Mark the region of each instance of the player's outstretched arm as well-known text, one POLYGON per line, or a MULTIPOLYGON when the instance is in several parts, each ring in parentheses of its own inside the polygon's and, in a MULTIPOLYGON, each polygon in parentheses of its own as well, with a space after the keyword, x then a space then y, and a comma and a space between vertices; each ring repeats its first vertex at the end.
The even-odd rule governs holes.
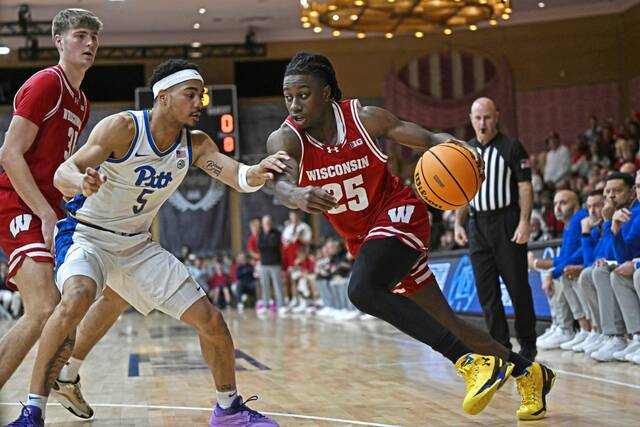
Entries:
POLYGON ((412 122, 403 121, 387 110, 378 107, 370 106, 365 107, 360 107, 358 112, 365 128, 372 137, 377 138, 384 138, 399 144, 407 146, 416 149, 425 151, 438 144, 450 141, 462 142, 450 134, 444 133, 434 133, 412 122))
POLYGON ((281 128, 273 132, 269 137, 267 141, 267 152, 271 154, 283 151, 291 157, 283 162, 287 164, 287 170, 283 173, 277 174, 273 183, 273 188, 276 195, 281 202, 290 209, 300 209, 309 213, 319 213, 330 210, 336 206, 336 201, 334 197, 323 188, 310 186, 304 187, 298 187, 299 173, 299 165, 302 160, 301 147, 296 135, 287 127, 283 125, 281 128))
POLYGON ((287 166, 284 162, 290 157, 284 152, 277 152, 267 157, 256 165, 249 166, 239 162, 221 153, 208 135, 200 131, 192 131, 192 143, 194 159, 194 165, 198 167, 214 178, 218 179, 227 185, 240 192, 251 192, 259 190, 268 180, 274 179, 275 174, 284 172, 287 166))
POLYGON ((127 115, 120 113, 108 117, 100 121, 93 129, 86 144, 60 166, 57 170, 54 177, 54 186, 67 197, 72 197, 78 194, 89 196, 97 192, 106 179, 105 176, 96 171, 99 165, 111 156, 117 159, 126 156, 135 134, 135 126, 131 118, 127 115))

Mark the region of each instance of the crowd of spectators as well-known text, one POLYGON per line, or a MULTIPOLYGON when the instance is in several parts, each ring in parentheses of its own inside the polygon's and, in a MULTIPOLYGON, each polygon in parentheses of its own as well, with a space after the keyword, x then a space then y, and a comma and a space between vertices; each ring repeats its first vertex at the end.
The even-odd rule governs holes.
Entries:
MULTIPOLYGON (((579 195, 582 201, 594 190, 602 190, 607 176, 613 171, 620 171, 633 176, 640 167, 640 112, 626 118, 622 124, 617 125, 611 120, 602 120, 594 116, 590 117, 585 130, 578 135, 570 137, 551 131, 544 142, 545 149, 540 152, 532 153, 529 160, 532 171, 532 183, 534 191, 534 207, 531 219, 531 235, 530 242, 542 241, 561 237, 564 224, 553 215, 553 196, 558 189, 571 189, 579 195)), ((433 227, 430 251, 460 249, 453 238, 454 212, 431 211, 433 227)))

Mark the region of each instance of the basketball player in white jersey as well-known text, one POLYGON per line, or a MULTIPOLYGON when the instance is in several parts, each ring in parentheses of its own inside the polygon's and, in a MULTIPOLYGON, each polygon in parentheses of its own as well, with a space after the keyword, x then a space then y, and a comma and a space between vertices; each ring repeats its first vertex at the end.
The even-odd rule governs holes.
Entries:
POLYGON ((204 359, 212 372, 217 391, 217 402, 210 420, 210 426, 239 426, 268 427, 277 426, 276 422, 248 408, 236 390, 234 344, 222 315, 208 300, 203 291, 180 261, 152 240, 149 231, 151 223, 161 206, 178 187, 192 164, 240 192, 257 191, 268 180, 285 169, 286 153, 279 152, 250 167, 221 154, 210 138, 202 132, 190 130, 200 118, 204 88, 197 66, 182 60, 169 60, 155 69, 151 79, 155 101, 152 111, 129 111, 105 118, 94 128, 86 145, 61 165, 54 178, 54 184, 66 197, 73 198, 66 204, 67 218, 59 221, 56 239, 56 281, 63 298, 44 328, 32 376, 30 395, 38 399, 27 403, 19 419, 10 425, 43 425, 42 407, 59 372, 73 348, 76 328, 106 284, 145 316, 155 308, 194 327, 198 334, 204 359))

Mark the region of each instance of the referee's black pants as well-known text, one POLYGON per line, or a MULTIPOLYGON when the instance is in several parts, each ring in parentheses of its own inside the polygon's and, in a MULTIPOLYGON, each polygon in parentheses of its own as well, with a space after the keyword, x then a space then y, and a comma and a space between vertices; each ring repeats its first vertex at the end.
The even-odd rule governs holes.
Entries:
POLYGON ((489 213, 473 213, 469 221, 468 234, 471 260, 479 302, 480 302, 491 336, 511 350, 509 330, 501 297, 499 275, 503 278, 512 301, 515 317, 515 328, 518 341, 524 351, 535 353, 536 347, 535 315, 532 294, 528 279, 527 244, 517 244, 511 241, 519 220, 520 211, 516 206, 489 213))

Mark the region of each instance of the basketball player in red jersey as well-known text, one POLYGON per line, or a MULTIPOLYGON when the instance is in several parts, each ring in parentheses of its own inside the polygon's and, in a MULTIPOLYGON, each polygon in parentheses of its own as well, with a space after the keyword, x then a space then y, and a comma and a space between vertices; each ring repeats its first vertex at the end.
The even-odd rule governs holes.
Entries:
POLYGON ((454 139, 451 135, 432 133, 415 124, 402 121, 383 108, 362 107, 357 100, 342 100, 334 69, 326 56, 299 52, 287 65, 283 85, 284 96, 289 115, 281 127, 270 135, 267 144, 269 154, 283 149, 291 156, 289 171, 279 176, 275 184, 275 193, 285 205, 312 213, 322 212, 345 239, 349 250, 356 257, 348 289, 350 301, 362 311, 386 321, 412 337, 430 346, 453 362, 468 386, 463 409, 472 414, 480 412, 511 374, 516 378, 523 402, 517 412, 519 419, 535 419, 543 417, 546 411, 545 398, 554 382, 555 374, 545 366, 527 360, 496 342, 485 332, 469 325, 456 316, 448 304, 427 264, 427 245, 430 229, 425 205, 387 169, 387 157, 376 144, 376 139, 381 138, 423 151, 439 143, 454 139))
MULTIPOLYGON (((102 22, 91 12, 80 9, 67 9, 59 12, 52 20, 52 36, 60 56, 59 63, 36 73, 24 83, 15 96, 13 117, 0 152, 0 161, 5 171, 0 176, 0 245, 9 259, 8 285, 19 290, 24 302, 25 314, 0 341, 0 389, 6 383, 39 337, 46 321, 60 300, 60 295, 53 278, 52 238, 56 221, 66 215, 61 208, 62 195, 53 185, 53 175, 60 164, 73 153, 79 135, 85 127, 89 114, 89 101, 80 88, 85 72, 93 65, 98 47, 98 35, 102 28, 102 22)), ((86 418, 93 414, 75 414, 86 418)), ((46 401, 39 400, 39 404, 44 407, 46 401)), ((35 402, 39 396, 33 396, 35 402)))

